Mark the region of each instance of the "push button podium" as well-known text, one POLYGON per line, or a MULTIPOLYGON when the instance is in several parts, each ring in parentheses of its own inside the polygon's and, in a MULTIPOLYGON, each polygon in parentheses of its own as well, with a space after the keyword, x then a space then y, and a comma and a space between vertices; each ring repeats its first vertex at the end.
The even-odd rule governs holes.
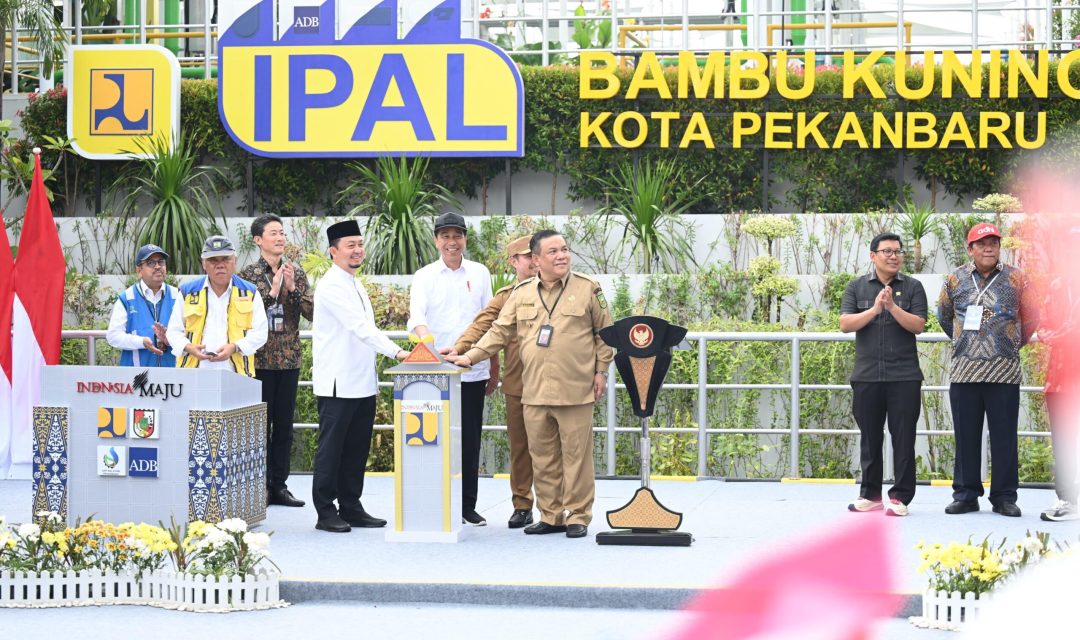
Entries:
POLYGON ((429 342, 420 342, 404 361, 385 371, 393 378, 395 453, 395 514, 393 526, 386 531, 385 539, 390 542, 458 542, 461 529, 461 466, 460 373, 465 370, 446 361, 429 342))
POLYGON ((199 520, 214 523, 229 518, 241 518, 254 525, 266 516, 266 412, 260 381, 228 371, 170 368, 53 366, 44 369, 41 405, 34 407, 33 512, 56 511, 70 524, 90 516, 110 522, 182 523, 199 520))

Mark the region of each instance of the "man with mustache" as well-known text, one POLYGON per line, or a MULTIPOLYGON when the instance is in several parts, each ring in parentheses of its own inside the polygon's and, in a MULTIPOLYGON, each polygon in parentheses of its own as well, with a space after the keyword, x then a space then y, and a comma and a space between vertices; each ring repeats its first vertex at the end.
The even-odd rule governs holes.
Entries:
POLYGON ((228 370, 253 377, 255 373, 254 353, 267 341, 267 320, 263 301, 254 284, 235 275, 236 265, 236 253, 232 241, 222 235, 207 237, 202 252, 202 264, 207 275, 186 283, 180 287, 183 303, 174 305, 168 326, 167 337, 179 367, 228 370))
POLYGON ((584 538, 591 520, 595 491, 592 424, 595 401, 605 392, 609 367, 615 352, 600 339, 599 330, 613 323, 601 286, 593 279, 571 271, 571 255, 564 237, 552 229, 534 234, 529 245, 539 270, 538 276, 517 285, 487 333, 465 354, 447 359, 464 366, 490 358, 517 336, 522 364, 524 418, 533 465, 533 479, 541 520, 523 530, 530 535, 564 533, 569 538, 584 538))

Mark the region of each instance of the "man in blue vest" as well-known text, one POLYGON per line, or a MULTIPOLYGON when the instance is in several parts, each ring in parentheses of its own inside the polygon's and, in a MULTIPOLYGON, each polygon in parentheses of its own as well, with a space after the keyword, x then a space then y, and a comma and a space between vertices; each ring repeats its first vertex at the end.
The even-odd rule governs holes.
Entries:
POLYGON ((124 366, 155 367, 175 367, 176 358, 169 350, 165 326, 179 297, 178 289, 164 283, 169 255, 160 247, 149 243, 139 248, 136 254, 135 269, 139 280, 121 293, 115 302, 106 337, 108 343, 121 351, 119 365, 124 366))

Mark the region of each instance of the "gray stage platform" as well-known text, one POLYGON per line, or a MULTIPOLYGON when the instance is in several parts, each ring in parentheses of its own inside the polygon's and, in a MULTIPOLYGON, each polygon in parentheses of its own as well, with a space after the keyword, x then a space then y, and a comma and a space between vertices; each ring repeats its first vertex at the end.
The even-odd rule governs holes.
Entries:
MULTIPOLYGON (((561 535, 527 536, 504 525, 512 510, 506 479, 481 478, 478 509, 489 520, 489 527, 467 527, 459 544, 384 543, 383 530, 356 530, 346 535, 315 531, 313 508, 272 507, 260 530, 273 532, 272 556, 283 572, 283 597, 292 602, 440 603, 445 605, 675 609, 699 588, 724 585, 749 558, 782 545, 798 544, 800 535, 819 531, 852 518, 886 517, 881 513, 853 514, 845 510, 858 491, 854 485, 703 481, 691 482, 659 481, 652 484, 663 504, 685 514, 683 529, 694 533, 695 543, 689 548, 600 547, 591 536, 606 527, 603 511, 621 506, 639 484, 631 480, 599 480, 595 516, 588 539, 570 540, 561 535)), ((942 512, 951 495, 949 488, 920 486, 909 517, 888 519, 897 527, 892 552, 899 562, 902 593, 914 595, 922 588, 915 543, 1006 536, 1016 540, 1029 529, 1047 530, 1060 539, 1080 537, 1080 522, 1044 523, 1037 513, 1054 499, 1051 490, 1021 490, 1019 505, 1025 512, 1022 518, 1006 518, 992 513, 984 500, 982 512, 950 517, 942 512)), ((16 523, 30 518, 30 482, 0 481, 0 513, 16 523)), ((370 513, 389 519, 392 515, 392 478, 374 477, 368 479, 364 503, 370 513)), ((295 476, 289 484, 297 496, 310 499, 310 476, 295 476)), ((919 601, 912 596, 907 612, 919 601)))

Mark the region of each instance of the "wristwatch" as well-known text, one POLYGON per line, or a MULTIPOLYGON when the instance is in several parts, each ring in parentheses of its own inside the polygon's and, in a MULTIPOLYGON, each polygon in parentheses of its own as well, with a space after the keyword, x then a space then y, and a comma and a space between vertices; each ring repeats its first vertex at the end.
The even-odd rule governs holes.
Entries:
POLYGON ((609 372, 607 371, 598 371, 597 374, 602 375, 607 379, 609 376, 609 372))

